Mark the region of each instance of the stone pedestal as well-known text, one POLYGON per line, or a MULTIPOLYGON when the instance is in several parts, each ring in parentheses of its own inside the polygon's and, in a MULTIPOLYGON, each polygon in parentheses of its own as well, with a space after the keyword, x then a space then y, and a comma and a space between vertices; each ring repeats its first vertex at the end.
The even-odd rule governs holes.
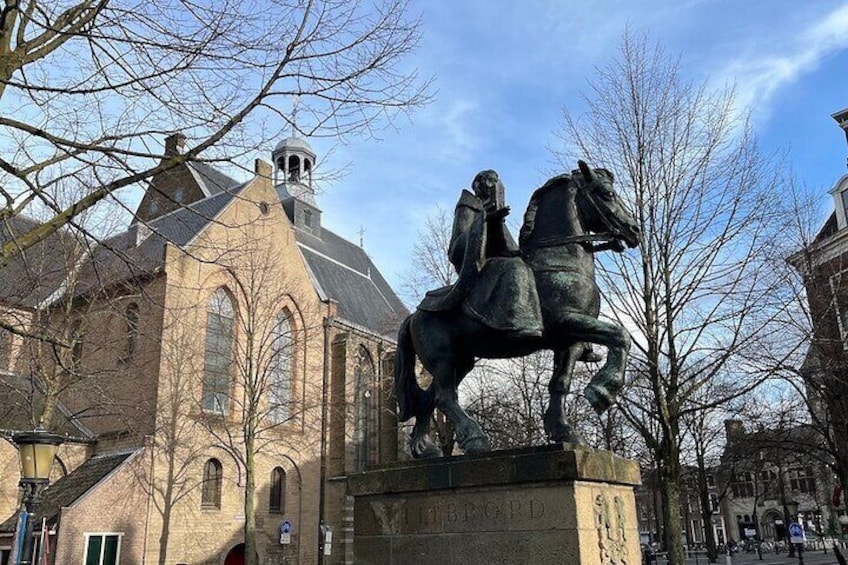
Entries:
POLYGON ((356 565, 472 565, 476 564, 639 565, 641 560, 633 486, 641 484, 637 462, 617 457, 608 452, 565 445, 555 445, 433 460, 394 463, 348 477, 348 489, 355 498, 354 521, 354 549, 356 565))

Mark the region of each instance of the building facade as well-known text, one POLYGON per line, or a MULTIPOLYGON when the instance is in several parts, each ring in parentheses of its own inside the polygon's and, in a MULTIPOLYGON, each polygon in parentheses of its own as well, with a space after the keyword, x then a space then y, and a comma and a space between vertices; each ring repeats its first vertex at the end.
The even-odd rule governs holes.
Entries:
POLYGON ((721 477, 724 487, 722 510, 726 521, 730 526, 729 537, 734 540, 759 539, 766 541, 787 540, 787 520, 802 523, 810 540, 841 535, 840 515, 846 514, 840 500, 834 497, 837 481, 830 465, 820 457, 815 456, 815 446, 822 438, 811 425, 796 425, 781 429, 746 431, 742 421, 729 419, 725 423, 727 436, 725 449, 722 456, 721 477), (797 504, 797 515, 791 511, 797 504))
MULTIPOLYGON (((272 151, 272 165, 257 159, 251 179, 241 183, 203 162, 187 162, 153 177, 128 229, 88 249, 62 233, 21 257, 0 278, 0 315, 9 326, 49 328, 65 342, 54 354, 41 345, 5 333, 0 353, 10 410, 0 411, 0 432, 7 440, 15 430, 31 429, 39 420, 68 439, 60 454, 57 475, 37 508, 45 521, 52 563, 236 564, 243 562, 245 524, 255 529, 260 563, 352 563, 353 513, 345 488, 345 476, 370 464, 398 459, 400 446, 390 387, 396 327, 407 311, 363 249, 323 227, 312 179, 317 156, 304 140, 289 137, 272 151), (245 492, 255 492, 253 511, 245 510, 245 492), (282 523, 291 523, 291 534, 281 542, 282 523)), ((0 440, 0 467, 10 469, 0 479, 0 550, 7 559, 18 508, 16 458, 12 443, 0 440)), ((177 133, 166 140, 163 160, 182 155, 186 138, 177 133)), ((21 229, 8 221, 2 236, 12 239, 21 229)))

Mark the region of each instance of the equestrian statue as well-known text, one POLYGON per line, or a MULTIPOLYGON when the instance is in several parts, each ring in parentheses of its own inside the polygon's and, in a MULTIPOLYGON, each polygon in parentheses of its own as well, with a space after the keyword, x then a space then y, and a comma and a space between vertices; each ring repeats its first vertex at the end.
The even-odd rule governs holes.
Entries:
POLYGON ((474 178, 471 192, 464 190, 456 206, 449 256, 459 275, 455 284, 429 292, 414 313, 401 322, 395 365, 395 386, 401 422, 416 418, 409 446, 415 458, 442 456, 441 451, 428 434, 435 407, 454 423, 459 447, 468 453, 490 450, 489 440, 481 428, 459 405, 457 388, 465 376, 473 369, 476 358, 513 358, 548 348, 554 352, 554 369, 549 385, 550 400, 543 419, 547 438, 554 442, 583 443, 565 419, 564 405, 576 361, 600 361, 591 344, 607 347, 606 361, 584 390, 585 397, 598 413, 606 411, 621 388, 631 338, 624 328, 599 319, 600 293, 595 278, 593 253, 605 250, 620 252, 640 244, 640 227, 613 190, 613 175, 605 169, 591 169, 581 160, 577 170, 551 178, 531 196, 517 246, 504 223, 510 208, 504 205, 504 188, 495 171, 483 171, 474 178), (419 386, 415 373, 416 355, 433 380, 426 391, 419 386))

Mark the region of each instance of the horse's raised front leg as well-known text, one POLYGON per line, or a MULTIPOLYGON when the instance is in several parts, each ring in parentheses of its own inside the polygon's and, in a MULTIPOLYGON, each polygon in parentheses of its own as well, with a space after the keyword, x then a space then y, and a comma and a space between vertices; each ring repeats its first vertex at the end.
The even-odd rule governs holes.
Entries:
POLYGON ((587 315, 569 314, 564 321, 564 327, 568 327, 569 334, 574 338, 602 345, 608 348, 606 362, 594 376, 584 390, 585 397, 596 412, 600 414, 606 411, 611 405, 615 397, 624 385, 624 374, 627 358, 631 343, 630 334, 623 328, 587 315))
POLYGON ((550 441, 582 444, 585 443, 579 435, 573 431, 565 416, 564 402, 569 391, 575 362, 583 351, 583 343, 577 343, 564 349, 554 351, 554 369, 549 385, 549 404, 544 415, 544 424, 546 435, 550 441))

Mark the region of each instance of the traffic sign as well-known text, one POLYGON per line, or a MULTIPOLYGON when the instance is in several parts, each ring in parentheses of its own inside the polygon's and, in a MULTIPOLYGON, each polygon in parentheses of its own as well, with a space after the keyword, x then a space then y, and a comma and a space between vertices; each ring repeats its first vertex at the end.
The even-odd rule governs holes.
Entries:
POLYGON ((292 524, 290 520, 284 520, 280 525, 279 529, 280 531, 280 545, 287 545, 291 544, 291 540, 292 524))
POLYGON ((804 528, 803 528, 802 524, 795 522, 789 524, 788 530, 790 535, 790 543, 796 544, 800 544, 805 542, 804 528))

